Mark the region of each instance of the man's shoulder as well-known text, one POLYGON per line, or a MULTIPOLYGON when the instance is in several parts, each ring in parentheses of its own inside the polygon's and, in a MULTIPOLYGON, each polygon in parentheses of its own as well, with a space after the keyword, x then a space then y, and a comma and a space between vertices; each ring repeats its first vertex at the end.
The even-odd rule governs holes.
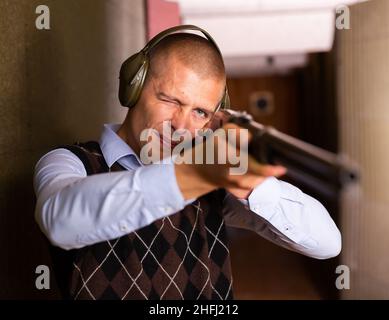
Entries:
POLYGON ((56 149, 62 149, 60 148, 66 149, 70 151, 74 154, 81 160, 85 167, 87 171, 88 175, 91 174, 96 173, 100 171, 105 171, 106 164, 99 144, 97 141, 90 140, 92 141, 82 142, 77 141, 73 144, 67 144, 57 146, 56 149))

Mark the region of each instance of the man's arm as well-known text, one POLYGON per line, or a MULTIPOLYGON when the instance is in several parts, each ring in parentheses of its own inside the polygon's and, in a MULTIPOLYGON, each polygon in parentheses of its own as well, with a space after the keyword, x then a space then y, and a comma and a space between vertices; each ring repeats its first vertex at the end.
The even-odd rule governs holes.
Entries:
POLYGON ((273 177, 269 177, 261 184, 254 188, 247 200, 239 200, 231 194, 227 194, 224 203, 224 214, 227 225, 251 230, 276 244, 316 259, 325 259, 337 256, 341 250, 341 234, 325 208, 320 202, 304 193, 296 187, 273 177))
MULTIPOLYGON (((317 200, 303 193, 297 188, 287 183, 275 179, 285 173, 285 168, 281 167, 261 164, 248 154, 247 171, 244 175, 229 175, 230 164, 217 164, 197 165, 188 163, 175 166, 177 181, 184 198, 195 197, 216 187, 228 190, 229 194, 225 200, 224 207, 226 222, 230 225, 253 230, 267 239, 287 248, 318 259, 330 258, 339 254, 341 247, 341 237, 339 231, 326 210, 317 200), (244 207, 245 200, 239 201, 238 198, 247 199, 244 207)), ((213 146, 215 155, 221 145, 228 154, 236 147, 221 139, 221 143, 213 146)), ((240 128, 232 124, 228 124, 222 127, 238 129, 235 134, 240 135, 240 128)), ((203 144, 199 144, 194 148, 204 148, 203 144)), ((245 155, 241 151, 241 156, 245 155)))
POLYGON ((149 165, 133 171, 126 171, 105 173, 88 176, 80 159, 67 149, 55 149, 42 157, 36 164, 34 178, 34 187, 37 198, 35 217, 41 229, 53 244, 64 249, 78 248, 103 241, 117 238, 148 225, 156 220, 179 211, 185 206, 185 201, 178 187, 175 179, 174 168, 172 164, 149 165))

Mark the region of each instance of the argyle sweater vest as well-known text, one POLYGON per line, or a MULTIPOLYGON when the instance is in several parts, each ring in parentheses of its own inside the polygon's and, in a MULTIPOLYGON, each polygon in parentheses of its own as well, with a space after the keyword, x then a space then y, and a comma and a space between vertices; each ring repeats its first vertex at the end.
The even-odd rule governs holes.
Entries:
MULTIPOLYGON (((59 286, 63 288, 71 299, 232 299, 232 278, 225 226, 222 211, 222 203, 226 193, 222 188, 200 198, 179 212, 165 217, 149 225, 117 239, 102 242, 67 252, 66 262, 68 266, 67 271, 61 274, 59 286)), ((78 156, 85 166, 88 175, 113 171, 126 170, 117 163, 108 168, 98 143, 92 141, 62 147, 66 148, 78 156)), ((63 270, 65 265, 63 259, 59 263, 63 270)), ((64 250, 55 249, 57 253, 64 250)))

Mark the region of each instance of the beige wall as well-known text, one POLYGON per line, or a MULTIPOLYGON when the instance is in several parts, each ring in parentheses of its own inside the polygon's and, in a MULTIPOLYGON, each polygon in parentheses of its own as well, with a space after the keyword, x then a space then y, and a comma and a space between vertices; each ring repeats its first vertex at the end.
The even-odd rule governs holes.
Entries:
POLYGON ((144 4, 142 0, 47 0, 43 3, 49 6, 51 15, 51 30, 36 30, 35 25, 35 8, 43 1, 27 0, 0 0, 0 178, 0 298, 29 298, 56 297, 55 289, 44 292, 34 289, 36 265, 49 263, 45 245, 33 220, 32 170, 37 159, 45 152, 56 145, 97 138, 104 122, 120 122, 125 114, 125 109, 119 106, 117 96, 119 63, 144 45, 145 39, 144 4))
POLYGON ((361 169, 361 184, 347 191, 344 195, 342 219, 343 243, 342 263, 348 265, 351 271, 351 288, 347 291, 342 291, 343 298, 382 298, 389 299, 389 193, 388 189, 389 181, 388 161, 389 157, 389 0, 373 0, 351 8, 351 30, 337 31, 338 59, 338 102, 340 109, 340 149, 358 161, 361 169))

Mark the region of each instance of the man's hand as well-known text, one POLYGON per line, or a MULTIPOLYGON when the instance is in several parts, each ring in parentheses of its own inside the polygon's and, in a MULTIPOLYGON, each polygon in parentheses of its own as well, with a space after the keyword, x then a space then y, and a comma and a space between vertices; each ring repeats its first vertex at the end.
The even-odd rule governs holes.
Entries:
POLYGON ((191 153, 184 153, 182 164, 175 164, 175 169, 177 182, 182 193, 186 200, 196 198, 218 188, 225 188, 237 197, 243 199, 247 198, 253 189, 262 182, 266 177, 273 176, 278 177, 286 173, 286 169, 281 166, 264 165, 259 163, 244 150, 241 147, 242 142, 247 146, 251 138, 250 134, 243 134, 241 128, 234 124, 228 123, 218 130, 224 130, 225 134, 222 131, 216 132, 217 138, 213 140, 213 144, 209 138, 204 142, 198 144, 193 148, 191 153), (232 175, 230 169, 240 166, 230 159, 237 159, 242 159, 246 156, 247 165, 247 169, 246 173, 239 175, 232 175), (226 164, 218 163, 220 148, 226 153, 226 164), (206 153, 213 152, 214 165, 206 163, 206 153), (199 162, 202 164, 196 164, 194 160, 196 155, 202 157, 199 162))

